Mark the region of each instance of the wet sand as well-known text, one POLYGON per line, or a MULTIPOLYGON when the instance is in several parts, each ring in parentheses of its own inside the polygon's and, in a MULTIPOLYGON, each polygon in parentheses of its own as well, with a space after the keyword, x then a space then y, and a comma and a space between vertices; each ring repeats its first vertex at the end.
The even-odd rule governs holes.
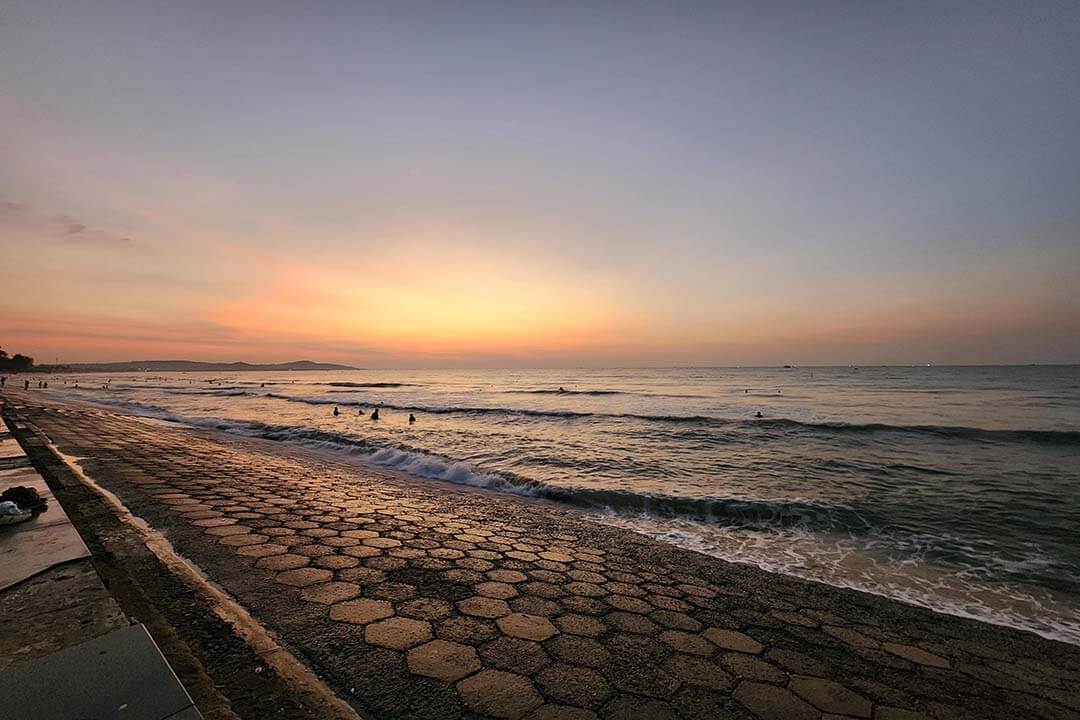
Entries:
POLYGON ((179 554, 197 566, 366 717, 643 718, 1080 718, 1080 648, 1019 631, 948 616, 863 593, 788 578, 676 548, 621 529, 588 522, 578 513, 555 505, 428 481, 282 444, 164 425, 18 391, 6 393, 6 415, 48 437, 63 454, 80 459, 87 476, 119 499, 131 512, 165 535, 179 554))

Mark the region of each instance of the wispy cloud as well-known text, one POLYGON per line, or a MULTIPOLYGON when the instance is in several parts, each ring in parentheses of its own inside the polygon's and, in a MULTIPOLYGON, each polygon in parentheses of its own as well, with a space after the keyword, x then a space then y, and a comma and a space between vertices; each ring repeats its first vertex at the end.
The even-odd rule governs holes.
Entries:
POLYGON ((138 242, 130 237, 112 232, 89 224, 68 214, 51 214, 41 212, 25 204, 6 201, 0 201, 0 230, 20 232, 63 245, 109 249, 121 249, 146 248, 145 243, 138 242))

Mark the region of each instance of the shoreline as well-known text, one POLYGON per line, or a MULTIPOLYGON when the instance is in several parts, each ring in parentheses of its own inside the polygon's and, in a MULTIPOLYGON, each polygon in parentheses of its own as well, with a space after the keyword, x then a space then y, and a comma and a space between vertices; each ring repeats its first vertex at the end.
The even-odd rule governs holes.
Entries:
MULTIPOLYGON (((88 405, 9 392, 7 412, 46 433, 65 454, 84 457, 83 470, 193 560, 254 615, 286 637, 302 637, 293 649, 340 690, 351 674, 332 650, 335 639, 351 648, 349 655, 375 661, 386 684, 411 688, 452 716, 476 705, 467 679, 432 684, 409 671, 410 648, 388 648, 357 637, 357 625, 333 620, 333 607, 361 600, 325 604, 305 598, 301 586, 281 585, 282 572, 267 574, 261 560, 292 555, 334 592, 357 592, 363 599, 390 604, 399 617, 424 597, 449 613, 421 622, 448 644, 479 649, 484 672, 499 672, 527 679, 536 708, 555 704, 603 714, 609 705, 663 704, 690 717, 699 705, 769 717, 770 708, 789 707, 788 717, 815 717, 826 710, 813 703, 814 687, 846 690, 852 716, 875 717, 998 717, 1005 704, 1047 717, 1079 717, 1080 648, 1020 630, 944 614, 876 595, 779 574, 709 556, 584 518, 580 511, 545 499, 527 498, 423 478, 283 443, 123 415, 88 405), (503 619, 517 614, 542 619, 554 634, 535 640, 498 634, 503 619), (330 522, 305 519, 301 528, 286 527, 296 512, 267 514, 278 502, 307 502, 330 522), (512 638, 540 646, 549 662, 534 670, 522 657, 502 658, 512 638), (387 537, 377 553, 346 554, 354 544, 344 531, 387 537), (567 668, 578 668, 590 680, 571 696, 555 682, 567 668), (485 585, 514 585, 491 590, 506 607, 457 597, 485 585), (633 689, 605 668, 649 668, 633 689), (563 630, 560 619, 570 616, 599 630, 593 636, 563 630), (300 555, 272 540, 302 534, 313 523, 300 555), (481 533, 497 527, 512 543, 475 542, 481 533), (606 663, 592 664, 584 659, 582 644, 608 655, 606 663), (491 572, 529 575, 515 584, 486 579, 491 572), (495 605, 495 617, 468 614, 471 605, 495 605), (454 533, 470 537, 471 550, 456 550, 454 533), (378 574, 382 580, 370 587, 357 579, 378 574), (343 516, 346 508, 362 510, 354 519, 343 516), (193 505, 207 505, 207 510, 181 512, 193 505), (1024 666, 1023 680, 1009 669, 1024 666), (512 550, 517 543, 540 549, 512 550), (213 527, 238 529, 212 534, 213 527)), ((406 716, 423 716, 370 687, 364 703, 382 717, 394 706, 406 716)))
MULTIPOLYGON (((579 492, 541 484, 518 484, 503 476, 470 468, 470 481, 400 469, 396 466, 371 459, 352 445, 336 444, 331 440, 299 440, 270 438, 248 433, 238 428, 258 423, 221 418, 201 423, 196 419, 173 416, 161 417, 148 410, 144 414, 135 409, 91 399, 62 400, 133 417, 145 422, 266 442, 286 447, 302 448, 326 458, 347 462, 366 472, 387 472, 412 480, 463 487, 486 493, 498 493, 529 500, 541 500, 601 523, 620 527, 680 548, 732 563, 754 567, 766 572, 878 596, 938 613, 1032 633, 1044 638, 1080 647, 1080 633, 1067 622, 1069 608, 1059 606, 1056 599, 1030 599, 1036 605, 1046 602, 1045 616, 1031 615, 1045 620, 1023 623, 1023 614, 1014 607, 990 604, 1001 597, 990 597, 985 604, 966 609, 964 596, 924 592, 912 587, 891 588, 874 579, 834 574, 827 576, 828 567, 805 571, 767 565, 776 558, 743 559, 736 553, 723 554, 720 550, 695 547, 694 538, 683 541, 662 538, 641 523, 635 525, 631 515, 616 511, 614 517, 625 522, 606 522, 602 517, 610 508, 590 504, 577 498, 579 492)), ((444 474, 452 472, 455 463, 453 459, 426 451, 401 451, 389 448, 395 456, 412 453, 443 463, 444 474)), ((655 515, 650 517, 654 524, 676 525, 681 521, 698 522, 693 519, 680 516, 655 515)), ((670 500, 678 503, 681 498, 658 498, 657 501, 670 500)), ((372 454, 389 451, 372 449, 372 454)), ((1061 431, 1027 431, 1057 433, 1061 431)), ((876 562, 871 556, 866 562, 876 562)))

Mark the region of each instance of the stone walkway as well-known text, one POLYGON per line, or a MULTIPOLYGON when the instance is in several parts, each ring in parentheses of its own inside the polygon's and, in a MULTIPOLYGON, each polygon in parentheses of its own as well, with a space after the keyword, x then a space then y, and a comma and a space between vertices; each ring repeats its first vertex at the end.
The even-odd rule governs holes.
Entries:
POLYGON ((936 614, 877 597, 778 576, 674 548, 620 529, 596 525, 554 505, 415 479, 278 444, 158 425, 80 406, 62 406, 20 394, 27 404, 10 412, 48 435, 63 452, 86 459, 83 468, 237 599, 366 716, 374 718, 758 718, 762 720, 969 718, 1080 718, 1080 649, 1004 628, 936 614))

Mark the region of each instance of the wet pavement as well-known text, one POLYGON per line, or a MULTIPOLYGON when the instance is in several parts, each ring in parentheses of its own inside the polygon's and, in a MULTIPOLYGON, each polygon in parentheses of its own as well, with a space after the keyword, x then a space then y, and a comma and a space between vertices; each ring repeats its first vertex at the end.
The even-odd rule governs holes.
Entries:
POLYGON ((597 525, 552 504, 417 479, 326 454, 211 432, 178 428, 75 405, 61 405, 25 394, 10 398, 9 414, 39 429, 136 515, 166 535, 180 554, 198 566, 364 715, 373 718, 759 718, 763 720, 815 718, 1080 718, 1080 648, 1014 630, 941 615, 878 597, 780 576, 683 550, 620 529, 597 525))

